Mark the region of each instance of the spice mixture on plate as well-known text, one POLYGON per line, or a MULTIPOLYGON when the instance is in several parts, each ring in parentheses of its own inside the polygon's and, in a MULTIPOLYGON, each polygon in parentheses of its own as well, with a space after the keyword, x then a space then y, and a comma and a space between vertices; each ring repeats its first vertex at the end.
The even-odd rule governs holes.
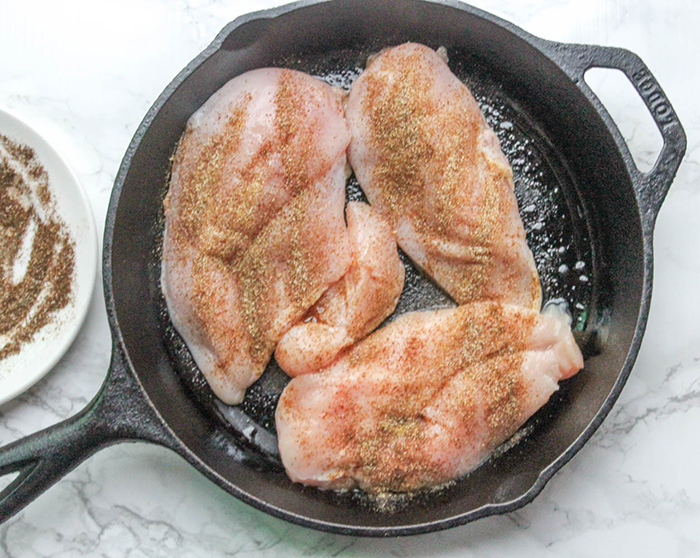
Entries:
POLYGON ((55 202, 49 187, 49 177, 33 149, 0 134, 0 360, 20 352, 23 346, 33 340, 45 326, 57 319, 58 312, 71 303, 73 296, 75 257, 75 244, 68 231, 66 225, 57 213, 55 202))

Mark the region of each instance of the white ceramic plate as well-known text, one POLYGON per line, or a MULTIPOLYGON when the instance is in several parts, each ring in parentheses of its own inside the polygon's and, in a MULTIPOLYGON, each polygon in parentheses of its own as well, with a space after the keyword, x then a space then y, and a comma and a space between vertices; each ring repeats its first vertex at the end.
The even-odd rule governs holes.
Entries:
POLYGON ((30 343, 24 344, 19 353, 0 360, 0 405, 28 389, 48 372, 65 353, 75 338, 87 313, 95 281, 97 266, 97 241, 95 225, 90 205, 75 173, 51 145, 17 116, 5 109, 0 109, 0 133, 14 141, 32 147, 49 176, 50 188, 56 203, 56 210, 66 224, 75 243, 75 277, 73 302, 59 312, 58 318, 45 326, 30 343))

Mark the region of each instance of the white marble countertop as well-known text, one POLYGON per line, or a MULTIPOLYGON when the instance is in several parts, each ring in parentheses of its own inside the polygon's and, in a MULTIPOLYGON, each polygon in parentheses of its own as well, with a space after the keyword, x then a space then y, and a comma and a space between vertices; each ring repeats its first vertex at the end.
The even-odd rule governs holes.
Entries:
MULTIPOLYGON (((697 249, 700 227, 700 123, 697 92, 700 86, 700 2, 689 0, 477 0, 472 3, 547 39, 627 47, 641 56, 666 91, 688 134, 688 152, 658 219, 655 236, 655 288, 647 332, 635 369, 617 404, 599 431, 530 505, 513 514, 489 518, 445 532, 393 540, 374 540, 331 535, 295 526, 263 514, 229 496, 168 450, 144 444, 121 444, 97 453, 0 528, 0 555, 10 557, 103 556, 107 557, 322 556, 365 556, 370 555, 467 557, 700 556, 700 443, 700 328, 696 317, 700 311, 700 256, 697 249)), ((25 118, 60 150, 77 171, 88 194, 101 235, 112 184, 124 152, 144 114, 170 80, 209 43, 226 23, 245 12, 277 5, 280 1, 150 0, 72 1, 29 0, 0 2, 0 104, 25 118)), ((19 398, 0 406, 0 445, 72 416, 88 403, 103 382, 110 355, 110 336, 99 282, 87 320, 71 350, 43 380, 19 398)), ((642 165, 651 163, 658 145, 637 99, 612 78, 598 80, 619 125, 642 165)))

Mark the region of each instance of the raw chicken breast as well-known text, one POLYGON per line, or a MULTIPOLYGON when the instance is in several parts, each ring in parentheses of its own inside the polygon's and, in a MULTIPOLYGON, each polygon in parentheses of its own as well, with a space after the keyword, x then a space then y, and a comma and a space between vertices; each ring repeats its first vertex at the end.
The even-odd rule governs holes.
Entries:
POLYGON ((454 76, 445 62, 435 51, 423 45, 408 43, 381 52, 352 85, 345 112, 352 137, 348 158, 371 205, 386 217, 395 231, 400 247, 460 304, 484 300, 502 301, 539 311, 541 303, 541 291, 535 263, 527 244, 515 197, 511 168, 501 150, 498 139, 486 123, 477 103, 467 87, 454 76))
POLYGON ((465 474, 480 464, 495 448, 513 434, 558 389, 557 381, 571 376, 583 366, 582 357, 570 331, 568 317, 555 309, 543 314, 517 306, 483 302, 443 310, 407 313, 352 347, 329 367, 319 372, 294 378, 283 392, 275 415, 283 464, 292 480, 325 488, 345 489, 357 486, 368 491, 408 491, 440 485, 465 474))
POLYGON ((313 307, 303 322, 295 326, 282 338, 275 351, 275 357, 281 368, 291 376, 317 371, 332 362, 341 351, 374 330, 395 308, 403 287, 405 271, 398 254, 395 238, 385 220, 366 203, 350 202, 346 209, 347 226, 352 248, 353 262, 345 276, 325 293, 313 307))
POLYGON ((261 375, 279 339, 300 319, 328 288, 346 274, 352 258, 343 216, 346 156, 349 135, 343 115, 341 92, 303 73, 277 69, 259 69, 240 75, 221 88, 190 119, 174 157, 170 189, 164 205, 166 218, 161 282, 171 319, 215 394, 228 405, 242 401, 246 388, 261 375))

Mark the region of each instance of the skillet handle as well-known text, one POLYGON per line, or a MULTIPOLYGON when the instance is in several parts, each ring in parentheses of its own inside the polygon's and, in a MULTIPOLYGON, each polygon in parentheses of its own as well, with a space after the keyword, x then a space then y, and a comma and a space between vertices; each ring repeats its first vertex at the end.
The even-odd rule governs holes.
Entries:
POLYGON ((615 126, 612 134, 622 154, 633 183, 643 214, 644 225, 651 231, 663 201, 672 183, 687 147, 686 136, 679 120, 670 102, 660 86, 645 64, 636 54, 621 48, 573 44, 554 43, 543 41, 545 49, 564 71, 571 77, 578 87, 602 114, 609 116, 603 105, 584 80, 584 75, 587 70, 594 67, 618 69, 624 73, 634 87, 649 111, 663 139, 663 145, 654 167, 647 174, 639 171, 624 140, 615 126))
POLYGON ((115 346, 107 378, 100 391, 88 406, 76 415, 53 426, 0 448, 0 476, 16 473, 20 473, 0 494, 0 524, 10 518, 87 458, 99 450, 120 441, 141 440, 168 445, 169 431, 155 411, 147 401, 138 383, 127 368, 124 357, 115 346))

